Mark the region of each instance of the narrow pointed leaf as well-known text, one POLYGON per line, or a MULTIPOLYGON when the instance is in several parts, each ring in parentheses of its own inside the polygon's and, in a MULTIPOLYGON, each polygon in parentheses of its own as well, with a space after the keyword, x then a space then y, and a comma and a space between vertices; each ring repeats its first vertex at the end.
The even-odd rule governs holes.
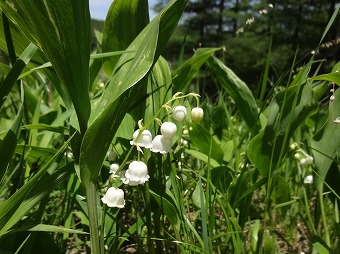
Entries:
POLYGON ((11 90, 25 67, 34 55, 38 49, 34 44, 30 44, 22 54, 16 61, 15 63, 6 77, 2 83, 0 83, 0 107, 2 106, 11 90))
POLYGON ((2 179, 5 174, 9 164, 14 154, 17 143, 17 138, 19 134, 21 122, 22 122, 23 112, 23 107, 22 105, 11 128, 7 133, 3 140, 0 143, 0 184, 2 181, 2 179))

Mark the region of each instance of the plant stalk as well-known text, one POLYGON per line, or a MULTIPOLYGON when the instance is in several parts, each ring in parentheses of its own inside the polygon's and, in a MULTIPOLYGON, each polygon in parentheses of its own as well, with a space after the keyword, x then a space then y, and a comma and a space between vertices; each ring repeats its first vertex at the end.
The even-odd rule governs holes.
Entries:
POLYGON ((89 223, 90 231, 91 249, 91 253, 94 254, 100 254, 100 244, 99 231, 98 220, 97 207, 96 196, 97 198, 96 186, 94 182, 90 180, 90 182, 86 187, 87 204, 88 208, 89 223))

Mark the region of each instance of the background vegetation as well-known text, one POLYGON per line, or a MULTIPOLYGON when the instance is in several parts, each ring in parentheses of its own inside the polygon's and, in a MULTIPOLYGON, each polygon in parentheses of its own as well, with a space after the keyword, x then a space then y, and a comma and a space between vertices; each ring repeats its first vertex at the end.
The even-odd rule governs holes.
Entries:
POLYGON ((88 2, 67 0, 43 1, 0 1, 1 12, 0 46, 3 52, 0 73, 0 253, 307 253, 338 253, 340 248, 339 192, 340 98, 338 87, 340 80, 338 57, 339 49, 339 7, 335 1, 277 1, 270 3, 263 1, 194 1, 176 0, 158 4, 159 14, 149 23, 148 1, 114 0, 101 30, 101 24, 90 19, 88 2), (175 123, 177 130, 171 144, 173 151, 162 154, 143 148, 141 153, 131 141, 136 129, 149 129, 153 137, 161 134, 159 124, 168 121, 175 123), (127 169, 132 161, 145 162, 150 179, 139 186, 131 186, 117 175, 127 169), (112 185, 124 191, 124 208, 106 206, 101 199, 112 185), (184 122, 179 122, 174 117, 170 108, 180 105, 185 106, 188 112, 184 122), (201 122, 191 120, 191 109, 195 107, 204 108, 204 118, 201 122), (116 175, 109 172, 113 162, 120 165, 116 175), (113 150, 115 158, 106 155, 113 150))

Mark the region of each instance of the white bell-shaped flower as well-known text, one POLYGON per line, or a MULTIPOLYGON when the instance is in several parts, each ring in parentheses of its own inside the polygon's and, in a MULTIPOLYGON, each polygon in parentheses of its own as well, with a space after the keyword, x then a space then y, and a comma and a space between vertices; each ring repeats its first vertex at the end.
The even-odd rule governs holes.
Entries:
POLYGON ((114 163, 110 165, 110 169, 109 173, 114 174, 116 173, 119 168, 119 164, 115 163, 114 163))
POLYGON ((158 135, 153 139, 152 143, 152 147, 150 150, 153 152, 158 153, 158 152, 162 154, 168 153, 172 152, 171 146, 171 142, 168 138, 167 140, 163 135, 158 135))
POLYGON ((196 107, 194 108, 192 108, 191 114, 191 118, 193 122, 197 123, 201 121, 203 119, 204 113, 202 108, 196 107))
POLYGON ((185 118, 187 113, 187 109, 183 106, 175 106, 172 111, 172 114, 173 118, 179 122, 182 122, 185 118))
POLYGON ((161 128, 160 128, 162 136, 167 139, 170 140, 175 136, 177 132, 177 128, 176 124, 175 124, 171 122, 164 122, 161 126, 161 128))
POLYGON ((313 176, 311 175, 307 175, 304 180, 304 183, 307 184, 312 184, 313 182, 313 176))
POLYGON ((112 151, 108 151, 107 154, 107 159, 110 161, 114 161, 116 158, 117 157, 117 153, 116 152, 111 150, 112 151))
MULTIPOLYGON (((152 135, 150 131, 148 130, 144 130, 138 139, 137 144, 140 147, 151 148, 152 146, 152 135)), ((140 130, 136 130, 133 135, 133 140, 129 142, 132 146, 136 141, 137 137, 138 137, 139 133, 140 130)))
POLYGON ((149 177, 148 173, 147 166, 144 162, 140 161, 134 161, 130 163, 129 166, 128 170, 126 170, 125 174, 125 178, 122 179, 123 182, 132 186, 135 186, 139 184, 144 184, 147 180, 148 182, 149 177))
POLYGON ((107 191, 105 195, 101 199, 103 203, 110 207, 114 207, 123 208, 125 205, 124 195, 124 191, 120 189, 114 187, 110 187, 107 191))

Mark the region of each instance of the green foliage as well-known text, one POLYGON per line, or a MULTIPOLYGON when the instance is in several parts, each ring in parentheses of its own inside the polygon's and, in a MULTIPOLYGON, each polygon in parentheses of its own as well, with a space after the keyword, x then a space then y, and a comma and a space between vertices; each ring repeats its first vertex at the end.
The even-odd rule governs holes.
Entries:
MULTIPOLYGON (((151 253, 326 253, 340 249, 338 200, 340 191, 337 182, 339 175, 339 91, 335 89, 340 81, 338 73, 339 64, 335 64, 331 73, 322 73, 321 63, 313 59, 297 72, 294 62, 289 82, 271 77, 272 62, 275 57, 275 37, 268 49, 265 37, 262 41, 268 55, 258 60, 265 65, 262 80, 257 80, 259 99, 254 95, 252 89, 231 68, 227 53, 219 48, 198 48, 184 64, 180 58, 174 71, 166 58, 169 40, 188 4, 185 0, 170 1, 149 24, 147 1, 117 0, 113 2, 106 19, 103 34, 96 32, 98 46, 91 54, 90 41, 90 20, 87 0, 80 3, 69 0, 43 1, 16 1, 0 3, 0 8, 10 21, 2 17, 0 48, 7 53, 10 60, 1 64, 0 107, 0 181, 0 252, 9 253, 65 252, 118 253, 126 252, 151 253), (156 153, 156 138, 149 144, 140 144, 142 137, 149 137, 143 130, 150 130, 151 135, 163 138, 161 153, 156 153), (202 121, 193 121, 191 109, 198 107, 204 111, 202 121), (208 81, 214 85, 218 95, 211 99, 208 92, 208 81), (176 106, 183 106, 181 110, 188 113, 181 119, 172 109, 176 106), (147 167, 146 176, 143 167, 134 170, 131 161, 147 167), (173 122, 168 129, 164 128, 163 122, 173 122), (207 81, 206 86, 197 86, 203 80, 207 81), (112 190, 118 196, 110 196, 108 190, 112 190), (137 127, 140 134, 132 136, 137 127), (173 135, 171 140, 163 132, 173 135)), ((336 19, 336 11, 321 38, 326 37, 336 19)), ((240 1, 240 8, 246 6, 246 1, 240 1)), ((184 51, 187 37, 182 40, 184 51)))

